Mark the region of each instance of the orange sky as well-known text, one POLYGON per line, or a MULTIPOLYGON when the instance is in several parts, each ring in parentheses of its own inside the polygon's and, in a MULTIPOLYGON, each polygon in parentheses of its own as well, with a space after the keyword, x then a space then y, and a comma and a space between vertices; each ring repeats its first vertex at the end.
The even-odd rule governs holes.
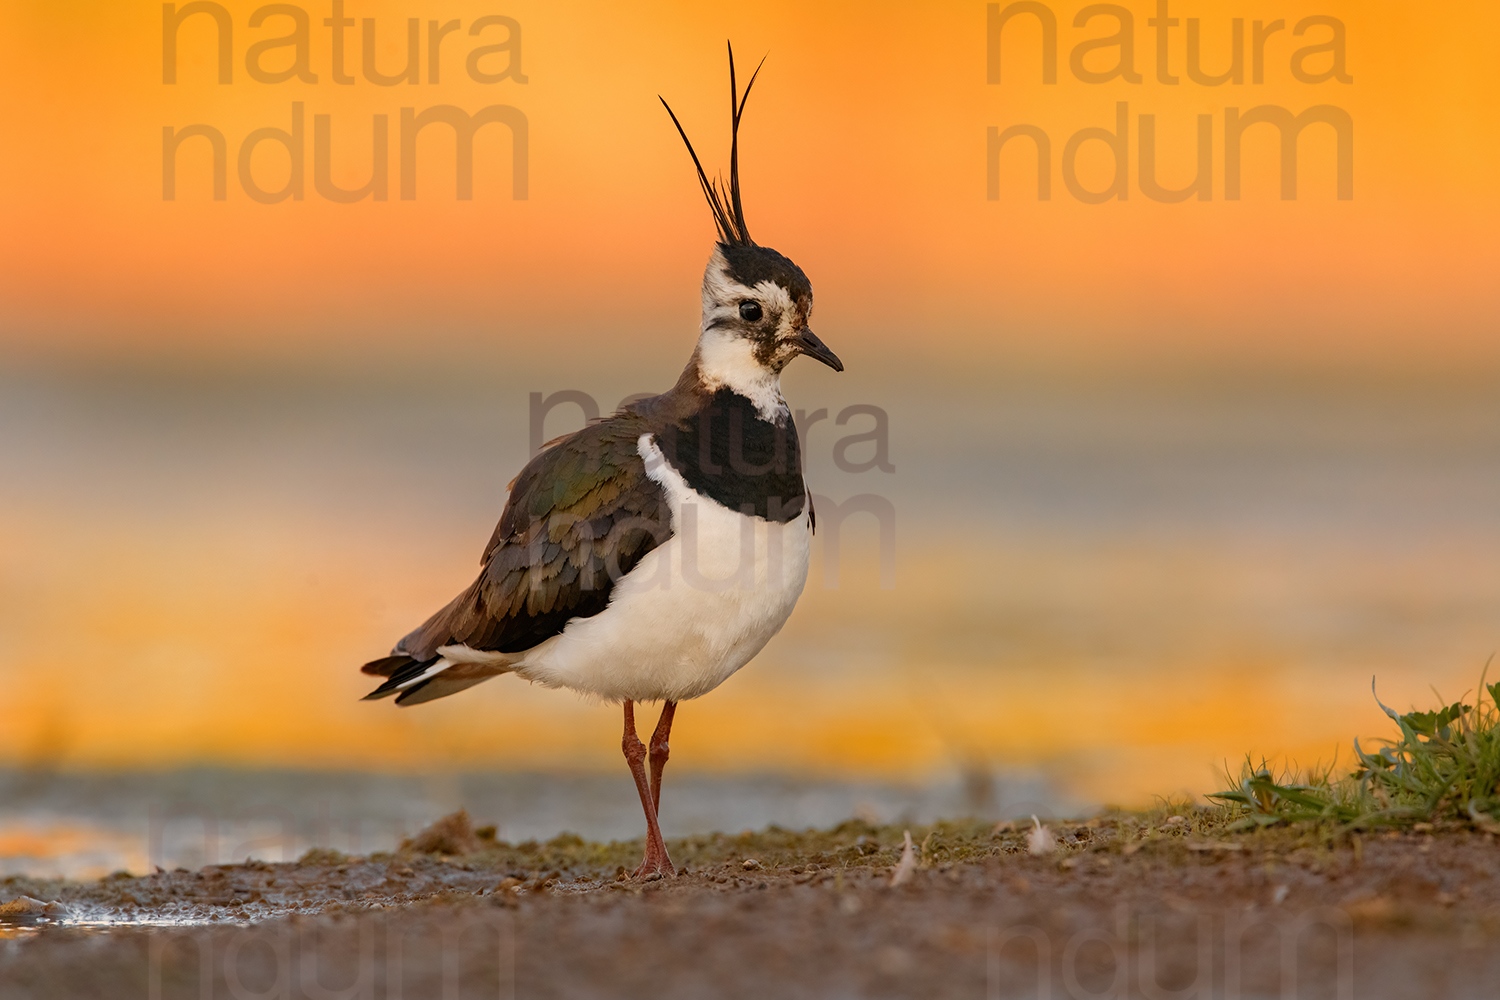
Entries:
MULTIPOLYGON (((1288 23, 1267 45, 1265 83, 1187 83, 1185 23, 1172 32, 1168 66, 1183 84, 1156 81, 1155 0, 1133 1, 1137 82, 1083 83, 1071 71, 1075 45, 1114 31, 1110 17, 1073 27, 1081 2, 1057 3, 1059 82, 1042 84, 1037 26, 1021 17, 1005 29, 1002 83, 986 84, 986 4, 855 2, 616 3, 347 0, 349 17, 374 20, 383 72, 401 66, 406 18, 420 17, 420 83, 378 86, 360 78, 360 28, 348 37, 352 86, 334 83, 326 18, 333 0, 308 3, 312 83, 251 80, 246 50, 289 29, 284 15, 251 29, 254 4, 231 0, 233 82, 219 84, 211 20, 199 14, 181 29, 178 82, 162 82, 162 5, 154 0, 2 0, 0 38, 7 127, 0 155, 0 366, 19 358, 435 356, 424 377, 485 353, 474 372, 529 373, 496 395, 567 385, 649 390, 686 355, 698 322, 697 284, 713 232, 688 159, 656 95, 670 99, 711 168, 727 163, 726 36, 749 66, 769 52, 744 125, 743 173, 751 232, 799 260, 818 288, 817 330, 851 364, 841 388, 908 413, 929 401, 892 378, 930 354, 947 380, 988 401, 1004 358, 1279 358, 1455 365, 1497 357, 1500 112, 1500 5, 1480 0, 1421 5, 1382 0, 1169 0, 1172 17, 1200 19, 1206 71, 1226 67, 1232 20, 1288 23), (1300 198, 1280 199, 1278 151, 1267 128, 1246 135, 1244 197, 1224 199, 1226 108, 1337 106, 1354 121, 1354 198, 1336 198, 1333 131, 1313 127, 1301 142, 1300 198), (400 198, 400 109, 516 107, 528 121, 528 198, 513 199, 506 130, 488 125, 476 141, 474 199, 454 198, 452 141, 436 126, 420 140, 416 199, 400 198), (1128 199, 1085 205, 1067 192, 1057 160, 1077 130, 1112 125, 1119 101, 1130 103, 1128 199), (290 127, 294 102, 304 107, 306 197, 265 205, 246 196, 237 162, 252 130, 290 127), (1139 114, 1157 116, 1162 183, 1187 183, 1196 115, 1213 118, 1213 199, 1164 205, 1142 195, 1136 162, 1139 114), (349 189, 369 178, 372 115, 389 118, 389 199, 335 205, 314 190, 314 119, 331 117, 333 181, 349 189), (1296 23, 1313 14, 1343 19, 1351 82, 1302 83, 1290 74, 1296 23), (520 23, 523 82, 476 83, 464 71, 474 19, 498 13, 520 23), (1040 126, 1053 142, 1052 200, 1037 201, 1032 153, 1019 141, 1000 158, 1000 200, 986 199, 986 129, 1040 126), (216 127, 227 141, 227 198, 214 201, 205 140, 182 146, 176 200, 162 199, 162 128, 216 127), (429 83, 429 20, 462 22, 442 47, 441 83, 429 83), (565 383, 557 359, 526 359, 537 347, 577 361, 565 383)), ((1177 552, 1143 541, 1097 553, 1066 537, 975 539, 955 524, 930 556, 903 557, 899 590, 878 591, 868 565, 842 593, 813 592, 758 668, 682 717, 681 758, 702 767, 818 767, 916 776, 967 754, 998 761, 1048 762, 1094 798, 1146 801, 1153 792, 1208 787, 1214 763, 1249 749, 1314 758, 1384 725, 1366 687, 1375 672, 1393 704, 1425 704, 1429 682, 1457 696, 1492 645, 1497 563, 1483 539, 1384 562, 1366 551, 1293 559, 1206 543, 1177 552), (1265 627, 1264 607, 1377 608, 1392 621, 1438 623, 1400 647, 1379 629, 1336 656, 1265 627), (1083 629, 997 657, 964 643, 995 607, 1030 608, 1055 608, 1120 617, 1118 651, 1083 629), (963 568, 984 557, 1008 560, 1010 592, 963 568), (859 697, 847 696, 838 666, 862 671, 859 697)), ((423 529, 384 538, 378 497, 330 496, 327 512, 300 520, 252 495, 151 521, 99 483, 76 491, 41 481, 0 513, 0 673, 15 665, 0 704, 0 759, 134 765, 190 760, 387 767, 471 764, 616 766, 612 710, 509 683, 413 713, 357 703, 366 679, 353 670, 465 583, 489 525, 446 523, 435 500, 423 529)), ((1080 152, 1079 180, 1097 190, 1109 180, 1102 142, 1080 152)), ((289 169, 268 145, 251 162, 257 184, 276 189, 289 169)), ((1097 72, 1114 60, 1105 50, 1083 64, 1097 72)))
MULTIPOLYGON (((819 291, 819 327, 842 345, 854 336, 893 345, 917 336, 1056 353, 1147 348, 1465 357, 1490 351, 1500 299, 1495 287, 1500 68, 1488 48, 1500 29, 1500 7, 1476 0, 1432 6, 1349 0, 1172 1, 1172 16, 1201 19, 1205 70, 1227 66, 1231 22, 1337 15, 1346 24, 1348 82, 1301 83, 1290 76, 1291 48, 1327 37, 1320 27, 1296 41, 1284 30, 1267 44, 1266 83, 1208 87, 1185 80, 1186 28, 1173 31, 1168 58, 1182 85, 1157 83, 1153 2, 1135 2, 1135 62, 1144 82, 1080 83, 1069 69, 1074 45, 1113 32, 1111 17, 1073 28, 1078 3, 1050 3, 1060 22, 1059 83, 1040 84, 1036 28, 1021 18, 1005 30, 1003 83, 986 85, 984 3, 781 2, 597 4, 440 2, 423 4, 349 0, 348 16, 375 19, 383 71, 399 68, 406 17, 421 16, 422 83, 380 87, 359 78, 359 28, 349 36, 353 86, 332 82, 327 2, 309 4, 312 82, 256 83, 245 72, 248 46, 288 31, 285 16, 250 29, 251 3, 232 2, 234 82, 217 84, 210 19, 198 15, 181 29, 178 83, 162 83, 161 4, 146 1, 53 3, 12 0, 0 7, 0 46, 11 135, 0 150, 0 343, 27 353, 118 354, 145 350, 259 352, 358 346, 401 354, 439 342, 519 350, 528 337, 633 333, 682 341, 696 321, 696 283, 711 232, 688 162, 655 95, 671 99, 710 165, 728 159, 723 38, 733 37, 745 62, 771 54, 747 116, 743 167, 751 231, 803 263, 819 291), (1000 202, 986 201, 986 127, 1035 123, 1051 135, 1055 157, 1078 128, 1111 125, 1118 100, 1132 109, 1129 200, 1087 206, 1069 195, 1053 162, 1053 200, 1036 201, 1030 156, 1018 143, 1002 158, 1000 202), (400 200, 396 141, 401 108, 454 104, 471 111, 497 102, 521 109, 530 127, 528 199, 510 198, 509 141, 499 125, 480 133, 473 201, 454 200, 450 139, 423 133, 416 200, 400 200), (1274 132, 1247 137, 1244 199, 1223 199, 1224 108, 1338 106, 1354 121, 1354 200, 1334 198, 1332 130, 1315 127, 1303 138, 1300 199, 1280 200, 1274 132), (266 206, 246 197, 236 170, 240 145, 252 128, 290 126, 293 101, 305 105, 307 197, 266 206), (1163 182, 1186 182, 1194 115, 1214 116, 1214 200, 1170 205, 1143 198, 1136 177, 1136 116, 1157 115, 1163 182), (372 114, 390 117, 391 198, 333 205, 313 191, 313 115, 332 116, 334 180, 350 188, 368 178, 372 114), (497 12, 520 23, 524 82, 475 83, 463 70, 474 18, 497 12), (177 201, 162 200, 161 128, 202 123, 221 129, 228 144, 228 199, 212 201, 206 142, 192 139, 182 153, 177 201), (427 83, 428 18, 463 22, 444 44, 441 83, 427 83)), ((1084 183, 1104 186, 1103 144, 1089 143, 1078 161, 1084 183)), ((253 161, 259 184, 274 189, 287 169, 268 146, 253 161)), ((267 69, 287 65, 285 48, 264 57, 267 69)), ((1115 57, 1105 50, 1085 64, 1102 69, 1115 57)))

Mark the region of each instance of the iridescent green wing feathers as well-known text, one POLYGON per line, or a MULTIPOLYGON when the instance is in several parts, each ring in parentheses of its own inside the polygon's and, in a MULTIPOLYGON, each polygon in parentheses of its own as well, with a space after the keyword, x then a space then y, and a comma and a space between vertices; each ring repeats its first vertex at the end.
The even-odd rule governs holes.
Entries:
POLYGON ((514 481, 506 508, 482 558, 482 571, 473 585, 397 646, 397 651, 421 661, 433 658, 439 646, 462 644, 478 650, 512 652, 528 649, 562 630, 571 618, 596 615, 606 607, 614 583, 671 534, 670 514, 661 487, 647 476, 637 441, 647 428, 634 414, 621 414, 569 436, 532 459, 514 481))

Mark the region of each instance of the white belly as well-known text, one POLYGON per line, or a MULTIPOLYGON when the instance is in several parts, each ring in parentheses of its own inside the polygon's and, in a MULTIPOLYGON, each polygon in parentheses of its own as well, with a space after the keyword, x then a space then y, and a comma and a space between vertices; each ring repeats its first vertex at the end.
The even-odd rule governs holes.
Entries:
POLYGON ((677 701, 697 697, 715 688, 758 653, 785 623, 805 585, 812 537, 808 510, 792 521, 780 524, 741 514, 692 492, 647 434, 637 444, 652 479, 663 485, 670 507, 674 536, 650 552, 614 586, 609 605, 601 614, 571 621, 563 631, 516 658, 513 668, 519 676, 548 686, 565 687, 606 700, 677 701))

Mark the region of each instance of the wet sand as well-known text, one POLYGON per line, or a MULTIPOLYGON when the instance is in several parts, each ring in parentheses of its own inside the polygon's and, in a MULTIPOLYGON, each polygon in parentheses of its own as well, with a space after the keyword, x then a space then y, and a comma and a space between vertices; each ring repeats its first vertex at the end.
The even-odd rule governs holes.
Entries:
POLYGON ((315 851, 293 864, 248 863, 72 883, 19 879, 0 880, 0 903, 25 896, 0 923, 0 994, 9 1000, 84 996, 158 1000, 216 997, 810 997, 1263 996, 1330 997, 1491 997, 1500 975, 1500 849, 1493 836, 1458 828, 1337 838, 1281 831, 1229 836, 1191 811, 1184 818, 1117 816, 1054 826, 1055 848, 1031 854, 1028 826, 955 823, 913 829, 915 867, 896 882, 904 830, 852 821, 832 830, 707 836, 669 843, 683 875, 641 883, 623 872, 639 858, 640 843, 596 844, 565 835, 547 843, 503 844, 457 821, 437 825, 394 853, 355 858, 315 851))

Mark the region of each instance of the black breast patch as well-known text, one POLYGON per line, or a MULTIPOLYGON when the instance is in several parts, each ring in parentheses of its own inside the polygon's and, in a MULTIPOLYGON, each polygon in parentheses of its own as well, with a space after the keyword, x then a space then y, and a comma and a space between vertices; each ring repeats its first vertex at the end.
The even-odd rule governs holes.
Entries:
POLYGON ((779 422, 765 421, 749 399, 729 389, 719 389, 705 399, 705 405, 695 414, 661 430, 655 441, 670 464, 694 491, 736 511, 782 524, 799 517, 806 503, 806 491, 801 472, 799 444, 795 426, 789 414, 779 422))

